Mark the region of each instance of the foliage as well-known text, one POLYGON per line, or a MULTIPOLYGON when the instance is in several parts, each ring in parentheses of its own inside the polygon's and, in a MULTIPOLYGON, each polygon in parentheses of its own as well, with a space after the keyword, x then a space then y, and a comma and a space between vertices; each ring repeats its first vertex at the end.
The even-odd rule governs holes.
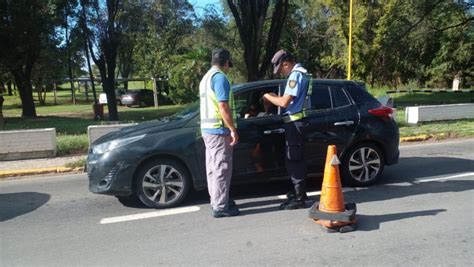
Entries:
POLYGON ((170 70, 169 76, 170 78, 170 85, 174 88, 170 92, 170 97, 177 103, 188 103, 198 99, 199 95, 199 85, 200 81, 209 68, 210 59, 208 55, 210 54, 208 50, 202 49, 188 52, 187 54, 173 57, 172 60, 175 64, 170 70))

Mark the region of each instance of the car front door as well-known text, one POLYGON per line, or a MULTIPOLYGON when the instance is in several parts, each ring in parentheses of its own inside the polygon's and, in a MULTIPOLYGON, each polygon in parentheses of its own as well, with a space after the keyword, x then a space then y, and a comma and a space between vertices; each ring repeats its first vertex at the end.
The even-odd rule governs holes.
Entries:
POLYGON ((274 85, 262 86, 241 91, 235 95, 236 111, 238 115, 237 123, 239 136, 240 137, 238 145, 234 149, 234 181, 260 181, 275 178, 279 178, 286 175, 284 152, 285 141, 283 125, 283 121, 276 107, 263 102, 261 95, 267 92, 278 92, 278 84, 272 84, 274 85))

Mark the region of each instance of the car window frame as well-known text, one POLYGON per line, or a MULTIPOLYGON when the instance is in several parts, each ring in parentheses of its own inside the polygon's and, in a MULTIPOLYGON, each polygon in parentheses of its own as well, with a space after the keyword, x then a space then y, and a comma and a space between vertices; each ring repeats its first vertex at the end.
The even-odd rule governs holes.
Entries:
POLYGON ((348 94, 345 89, 345 87, 344 85, 333 85, 329 85, 329 90, 331 101, 332 110, 333 109, 347 108, 346 107, 354 105, 354 103, 352 99, 348 94), (334 90, 339 89, 342 91, 348 101, 348 104, 346 105, 335 107, 335 101, 333 101, 333 96, 332 87, 334 87, 335 88, 334 90), (336 88, 336 86, 337 86, 337 89, 336 88))
MULTIPOLYGON (((234 99, 236 99, 237 98, 239 94, 248 93, 246 92, 256 91, 260 89, 267 89, 270 87, 274 87, 279 93, 281 84, 279 83, 270 83, 268 84, 263 84, 252 87, 245 88, 240 90, 236 92, 234 92, 234 99)), ((280 107, 277 106, 277 110, 276 113, 273 113, 270 115, 258 117, 250 117, 246 118, 242 117, 237 118, 237 121, 249 121, 258 120, 266 118, 273 118, 277 116, 281 117, 280 112, 280 107)), ((247 102, 247 108, 250 104, 247 102)), ((247 97, 247 101, 250 100, 247 97)))

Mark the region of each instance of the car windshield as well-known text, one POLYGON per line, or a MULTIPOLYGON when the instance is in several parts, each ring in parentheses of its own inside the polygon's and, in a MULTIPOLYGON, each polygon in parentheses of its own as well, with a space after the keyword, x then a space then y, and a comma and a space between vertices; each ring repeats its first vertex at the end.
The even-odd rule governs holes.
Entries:
POLYGON ((190 118, 196 115, 197 112, 199 112, 199 101, 196 101, 192 103, 187 105, 183 110, 175 114, 170 117, 171 120, 178 120, 190 118))

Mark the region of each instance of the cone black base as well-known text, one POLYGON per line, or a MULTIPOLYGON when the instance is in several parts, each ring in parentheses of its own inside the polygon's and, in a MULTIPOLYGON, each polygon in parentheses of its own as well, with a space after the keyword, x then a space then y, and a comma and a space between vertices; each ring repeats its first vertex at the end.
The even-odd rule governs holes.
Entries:
POLYGON ((313 219, 320 220, 340 221, 341 222, 352 222, 355 220, 356 210, 356 204, 354 203, 345 203, 345 210, 344 212, 332 213, 324 212, 319 210, 319 202, 317 202, 313 204, 313 205, 309 211, 309 212, 308 216, 313 219))
POLYGON ((350 224, 352 225, 348 225, 336 227, 326 227, 322 225, 321 224, 321 228, 324 232, 331 233, 342 233, 351 232, 356 230, 355 224, 350 224))

